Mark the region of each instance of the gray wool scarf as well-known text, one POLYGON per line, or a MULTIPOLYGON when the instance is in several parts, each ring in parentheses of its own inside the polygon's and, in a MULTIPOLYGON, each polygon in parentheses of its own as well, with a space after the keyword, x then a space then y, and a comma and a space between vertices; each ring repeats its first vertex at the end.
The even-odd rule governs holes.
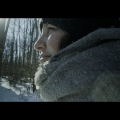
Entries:
MULTIPOLYGON (((99 86, 99 81, 103 81, 109 83, 108 78, 107 80, 107 75, 111 74, 113 76, 113 80, 115 78, 116 74, 119 75, 120 71, 120 29, 118 28, 112 28, 106 29, 102 28, 93 32, 82 38, 65 48, 61 50, 55 55, 49 61, 44 64, 39 66, 38 70, 35 75, 35 82, 36 86, 39 86, 40 94, 42 100, 46 102, 57 102, 61 101, 72 102, 82 102, 97 101, 101 100, 102 101, 101 97, 106 97, 102 96, 103 92, 101 89, 97 89, 99 86), (101 78, 100 76, 102 76, 102 80, 101 78), (98 99, 96 99, 96 95, 98 99), (98 81, 97 83, 95 82, 98 81), (98 86, 97 88, 95 87, 98 86)), ((107 97, 105 99, 107 102, 107 97)), ((114 90, 114 85, 113 88, 114 90)))

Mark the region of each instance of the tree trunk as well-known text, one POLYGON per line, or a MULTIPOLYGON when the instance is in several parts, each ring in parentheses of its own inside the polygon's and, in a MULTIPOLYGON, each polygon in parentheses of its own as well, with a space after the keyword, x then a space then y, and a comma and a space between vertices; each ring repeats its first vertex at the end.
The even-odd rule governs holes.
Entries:
POLYGON ((4 18, 0 18, 0 76, 2 76, 2 60, 4 48, 6 39, 7 33, 9 27, 10 19, 8 19, 6 27, 6 28, 5 30, 6 19, 4 18))

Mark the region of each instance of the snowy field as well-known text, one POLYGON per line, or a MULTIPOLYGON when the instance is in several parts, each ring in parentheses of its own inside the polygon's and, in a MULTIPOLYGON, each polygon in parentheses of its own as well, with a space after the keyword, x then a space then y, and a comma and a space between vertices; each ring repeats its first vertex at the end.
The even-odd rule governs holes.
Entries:
POLYGON ((0 102, 42 102, 42 100, 38 97, 38 93, 37 89, 33 94, 32 92, 32 88, 31 88, 29 83, 23 84, 25 85, 18 83, 20 84, 16 84, 15 88, 14 86, 10 86, 8 81, 6 79, 2 78, 0 81, 0 102))

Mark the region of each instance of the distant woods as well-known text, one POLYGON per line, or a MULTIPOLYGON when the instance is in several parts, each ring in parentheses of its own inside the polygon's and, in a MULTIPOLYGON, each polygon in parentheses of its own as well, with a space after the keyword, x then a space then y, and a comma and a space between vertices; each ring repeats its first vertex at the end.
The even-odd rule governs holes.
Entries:
POLYGON ((7 19, 3 18, 4 19, 0 18, 0 76, 4 77, 9 80, 10 84, 14 84, 14 85, 18 82, 23 83, 27 82, 31 83, 31 84, 33 88, 33 93, 35 90, 34 79, 34 75, 38 67, 39 63, 39 54, 38 52, 34 50, 34 44, 37 39, 38 39, 39 35, 39 29, 37 23, 38 23, 38 19, 36 18, 11 18, 7 19))

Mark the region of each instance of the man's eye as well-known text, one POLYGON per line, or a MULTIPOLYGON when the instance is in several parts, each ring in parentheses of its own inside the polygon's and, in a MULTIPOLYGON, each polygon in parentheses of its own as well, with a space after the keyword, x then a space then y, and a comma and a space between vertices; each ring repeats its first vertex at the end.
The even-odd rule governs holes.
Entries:
POLYGON ((48 27, 48 34, 52 33, 55 29, 56 31, 56 29, 52 27, 48 27))
POLYGON ((55 28, 51 27, 49 27, 48 30, 55 30, 55 28))

